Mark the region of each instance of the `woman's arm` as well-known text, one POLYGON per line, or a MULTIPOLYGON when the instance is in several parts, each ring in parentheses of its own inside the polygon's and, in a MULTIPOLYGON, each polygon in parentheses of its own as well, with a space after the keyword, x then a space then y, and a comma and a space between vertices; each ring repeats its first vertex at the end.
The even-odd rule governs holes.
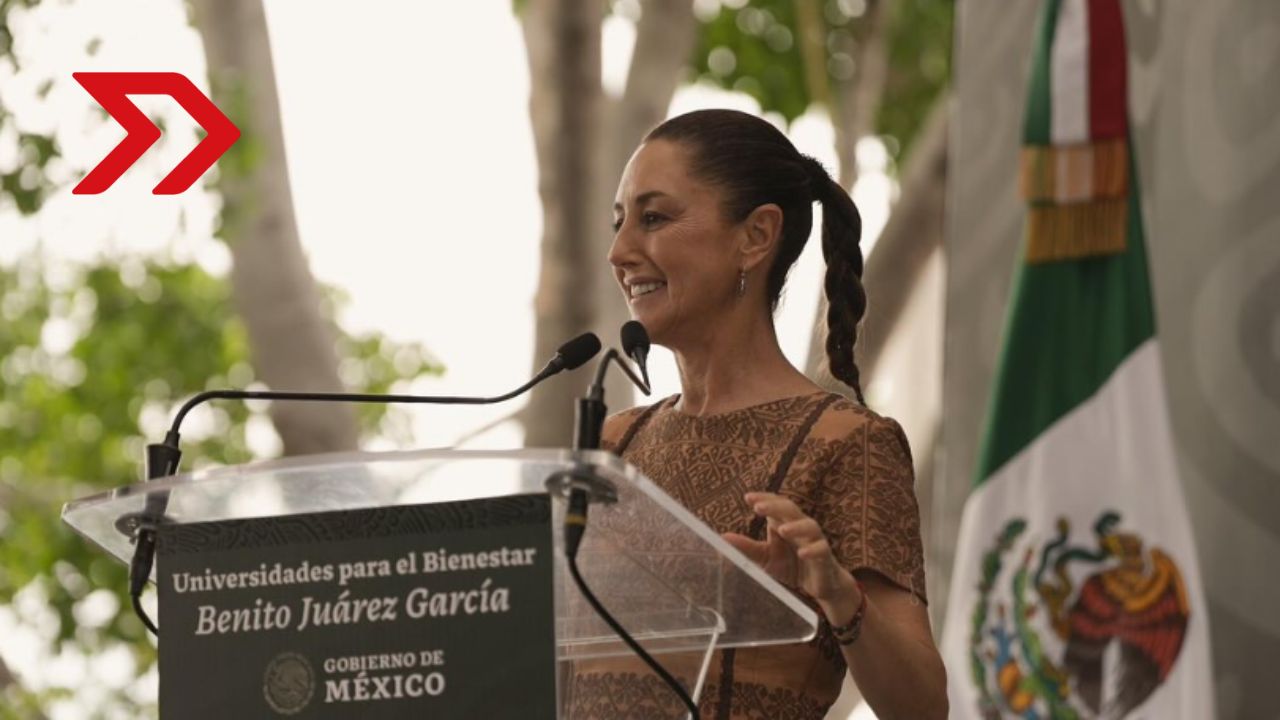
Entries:
POLYGON ((859 573, 863 588, 837 560, 817 521, 803 513, 789 498, 769 493, 747 493, 746 499, 757 515, 767 518, 768 536, 761 542, 732 532, 724 537, 783 583, 799 589, 814 598, 832 626, 848 625, 866 597, 858 640, 841 647, 852 676, 872 709, 881 720, 946 718, 948 711, 945 670, 933 640, 925 605, 914 595, 892 584, 873 571, 859 573))
POLYGON ((861 591, 856 585, 824 603, 819 601, 825 615, 833 625, 844 625, 854 616, 863 591, 867 597, 859 638, 850 645, 841 645, 841 649, 853 677, 864 697, 881 720, 893 720, 897 718, 946 718, 948 714, 945 668, 933 640, 926 607, 916 596, 890 583, 873 570, 858 573, 861 591))

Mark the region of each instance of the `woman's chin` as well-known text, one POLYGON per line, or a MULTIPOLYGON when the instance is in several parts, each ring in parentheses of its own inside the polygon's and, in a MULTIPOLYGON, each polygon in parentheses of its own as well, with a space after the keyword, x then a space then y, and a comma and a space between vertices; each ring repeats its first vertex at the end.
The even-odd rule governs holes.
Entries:
POLYGON ((652 312, 651 310, 639 309, 633 306, 630 313, 632 319, 641 323, 644 327, 649 339, 652 344, 662 344, 662 339, 667 323, 665 323, 660 313, 652 312))

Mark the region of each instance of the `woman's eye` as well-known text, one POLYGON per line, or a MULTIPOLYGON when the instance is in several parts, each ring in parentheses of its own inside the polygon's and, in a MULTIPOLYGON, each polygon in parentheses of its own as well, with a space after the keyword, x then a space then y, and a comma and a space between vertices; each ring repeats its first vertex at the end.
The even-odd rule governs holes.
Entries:
MULTIPOLYGON (((666 218, 657 212, 643 212, 640 218, 640 222, 643 227, 650 228, 662 222, 666 218)), ((626 218, 617 218, 612 225, 612 229, 615 234, 619 232, 626 218)))

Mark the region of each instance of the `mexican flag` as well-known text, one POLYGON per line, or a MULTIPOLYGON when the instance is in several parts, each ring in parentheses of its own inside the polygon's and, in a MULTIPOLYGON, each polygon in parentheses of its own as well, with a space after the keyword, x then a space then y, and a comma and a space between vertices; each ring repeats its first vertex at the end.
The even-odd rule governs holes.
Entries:
POLYGON ((1045 0, 1038 33, 1021 158, 1021 191, 1028 204, 1026 240, 1019 260, 974 488, 965 506, 943 638, 952 718, 1214 718, 1208 616, 1192 534, 1179 482, 1153 311, 1137 178, 1126 118, 1126 52, 1119 0, 1045 0))

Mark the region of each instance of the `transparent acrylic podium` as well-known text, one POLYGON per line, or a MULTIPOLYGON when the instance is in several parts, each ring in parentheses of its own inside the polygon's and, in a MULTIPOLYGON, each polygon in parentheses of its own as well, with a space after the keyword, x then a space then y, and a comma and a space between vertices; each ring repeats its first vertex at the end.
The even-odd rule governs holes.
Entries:
MULTIPOLYGON (((190 523, 465 500, 547 492, 547 479, 556 474, 588 466, 616 487, 616 502, 591 504, 588 527, 578 555, 578 565, 589 586, 626 629, 698 697, 714 649, 800 642, 814 637, 817 615, 791 592, 772 579, 636 469, 610 453, 600 451, 528 450, 503 452, 428 450, 403 452, 329 454, 196 471, 126 487, 71 502, 64 508, 63 519, 79 533, 127 564, 134 550, 128 536, 118 528, 120 519, 143 512, 148 495, 167 494, 166 523, 190 523)), ((631 667, 641 675, 649 672, 581 598, 564 564, 562 530, 565 501, 553 492, 552 530, 555 553, 554 580, 560 717, 567 717, 568 674, 596 666, 631 667)), ((161 607, 158 622, 165 625, 161 607)))

